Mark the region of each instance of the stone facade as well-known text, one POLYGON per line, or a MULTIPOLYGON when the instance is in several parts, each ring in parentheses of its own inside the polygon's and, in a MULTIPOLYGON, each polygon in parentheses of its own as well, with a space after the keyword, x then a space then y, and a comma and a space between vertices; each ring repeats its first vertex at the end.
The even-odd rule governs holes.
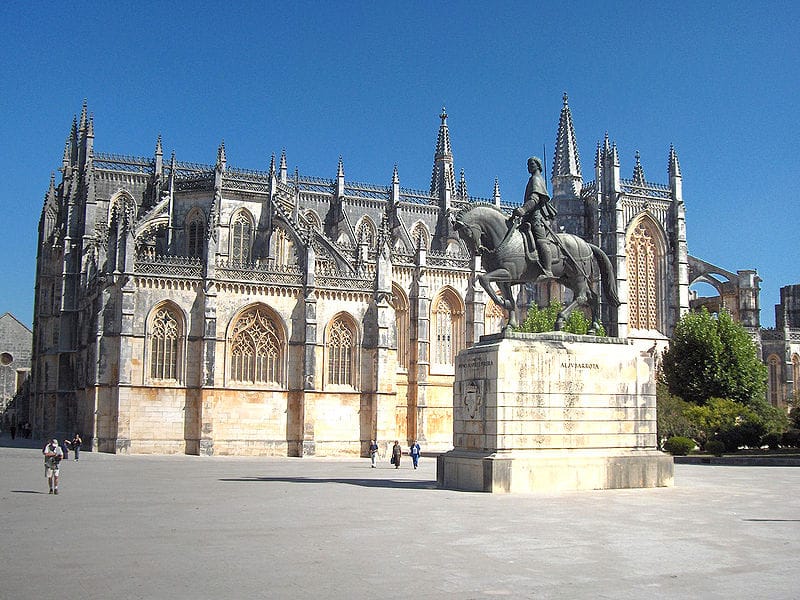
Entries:
MULTIPOLYGON (((668 181, 666 185, 648 181, 637 151, 631 179, 621 177, 619 151, 607 134, 602 143, 597 144, 594 165, 594 181, 584 181, 571 112, 565 93, 560 117, 551 177, 554 203, 558 210, 558 226, 566 232, 575 234, 601 247, 613 262, 617 280, 617 287, 622 304, 617 311, 604 307, 604 323, 611 324, 609 334, 641 341, 642 346, 664 349, 675 325, 682 314, 689 310, 689 269, 681 170, 675 148, 669 148, 667 167, 668 181)), ((532 293, 540 305, 553 296, 563 300, 564 289, 544 284, 532 293)))
POLYGON ((28 412, 28 402, 27 387, 31 364, 31 348, 32 332, 10 313, 6 313, 0 317, 0 425, 4 426, 15 425, 21 425, 27 420, 28 412))
MULTIPOLYGON (((428 452, 452 447, 452 385, 455 354, 499 328, 503 314, 473 282, 480 262, 470 258, 452 229, 448 213, 476 202, 487 202, 508 211, 519 204, 502 201, 498 183, 490 200, 469 196, 463 170, 457 178, 445 111, 441 113, 429 191, 402 188, 396 167, 387 185, 356 183, 346 179, 341 158, 332 180, 287 172, 285 152, 263 172, 228 166, 223 143, 212 166, 164 158, 160 138, 151 158, 94 152, 94 123, 85 108, 73 122, 62 158, 60 182, 52 176, 40 220, 35 303, 31 420, 36 435, 82 433, 94 449, 111 452, 308 455, 363 454, 369 441, 418 440, 428 452)), ((647 182, 637 156, 632 180, 621 179, 617 149, 607 138, 596 149, 595 181, 583 182, 570 109, 565 96, 558 129, 551 183, 560 227, 601 246, 614 262, 623 305, 618 312, 604 309, 610 334, 633 339, 648 348, 665 343, 681 313, 688 309, 688 261, 680 169, 674 148, 668 152, 668 185, 647 182)), ((539 284, 520 294, 520 312, 533 300, 542 305, 566 293, 555 285, 539 284)))
POLYGON ((762 358, 768 369, 768 400, 774 406, 787 408, 800 397, 800 283, 780 288, 780 304, 775 306, 775 329, 760 329, 760 338, 762 358))

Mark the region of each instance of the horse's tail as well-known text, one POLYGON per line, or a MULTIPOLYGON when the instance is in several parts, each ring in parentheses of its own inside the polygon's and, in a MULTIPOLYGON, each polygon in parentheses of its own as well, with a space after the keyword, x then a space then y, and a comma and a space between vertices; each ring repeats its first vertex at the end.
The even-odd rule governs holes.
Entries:
POLYGON ((607 299, 614 307, 618 307, 621 303, 618 296, 615 276, 613 266, 610 260, 604 251, 600 247, 588 243, 598 264, 601 272, 603 292, 607 299))

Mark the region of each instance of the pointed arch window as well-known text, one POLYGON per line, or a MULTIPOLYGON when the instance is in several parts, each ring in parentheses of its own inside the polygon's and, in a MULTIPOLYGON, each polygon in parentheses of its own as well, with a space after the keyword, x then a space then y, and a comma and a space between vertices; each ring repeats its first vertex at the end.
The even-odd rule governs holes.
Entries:
POLYGON ((356 387, 355 368, 356 361, 357 341, 355 328, 349 320, 340 315, 332 321, 328 331, 326 348, 327 352, 327 384, 332 385, 340 385, 356 387))
POLYGON ((794 354, 792 357, 793 388, 793 397, 795 402, 800 401, 800 355, 794 354))
POLYGON ((628 298, 629 308, 629 326, 635 329, 646 330, 662 330, 663 312, 661 305, 663 301, 662 284, 662 273, 663 252, 659 243, 660 237, 651 223, 643 218, 635 226, 629 235, 627 246, 627 259, 629 294, 628 298))
POLYGON ((395 313, 396 338, 397 352, 397 363, 399 368, 406 370, 409 368, 410 360, 410 329, 409 304, 406 296, 403 290, 396 284, 392 284, 392 299, 391 303, 395 313))
POLYGON ((196 213, 189 218, 186 229, 187 235, 186 239, 187 247, 187 256, 202 258, 203 254, 203 249, 205 237, 205 224, 201 215, 196 213))
POLYGON ((179 377, 179 359, 182 336, 181 319, 176 311, 167 306, 162 306, 156 310, 152 317, 150 325, 149 356, 149 377, 154 380, 176 381, 179 377))
POLYGON ((358 226, 356 238, 357 238, 357 243, 365 243, 370 248, 374 248, 376 240, 376 230, 374 224, 369 218, 369 217, 364 216, 358 226))
POLYGON ((453 366, 456 354, 463 346, 464 311, 456 294, 450 290, 445 290, 438 298, 434 305, 432 329, 433 335, 433 350, 432 357, 434 365, 447 366, 453 366))
POLYGON ((230 376, 232 381, 242 383, 283 385, 283 375, 284 349, 282 330, 265 307, 254 307, 242 313, 236 321, 231 331, 230 342, 231 353, 230 376))
POLYGON ((423 223, 419 222, 413 227, 411 237, 415 245, 415 249, 421 247, 427 249, 430 247, 430 238, 429 233, 426 227, 423 223))
POLYGON ((769 401, 772 406, 777 407, 779 406, 780 397, 781 381, 780 377, 781 373, 779 356, 771 355, 768 359, 768 385, 769 401))
POLYGON ((239 211, 233 219, 231 229, 231 249, 230 251, 231 261, 238 264, 245 264, 250 262, 251 258, 252 236, 252 221, 245 211, 239 211))
POLYGON ((502 327, 504 316, 504 311, 493 301, 490 299, 486 306, 484 324, 486 334, 499 333, 502 327))
POLYGON ((276 227, 274 230, 270 239, 270 254, 275 264, 280 266, 295 265, 297 262, 295 246, 291 237, 287 231, 281 227, 276 227))

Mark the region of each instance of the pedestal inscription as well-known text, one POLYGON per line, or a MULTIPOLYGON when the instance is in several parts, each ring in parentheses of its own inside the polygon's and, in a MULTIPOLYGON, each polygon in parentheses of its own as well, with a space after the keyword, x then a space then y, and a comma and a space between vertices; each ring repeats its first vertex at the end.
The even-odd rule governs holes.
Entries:
POLYGON ((454 450, 439 457, 439 484, 449 488, 503 492, 545 490, 647 487, 672 485, 672 458, 657 451, 656 427, 655 375, 651 356, 643 354, 625 340, 555 333, 539 334, 510 333, 482 338, 480 343, 458 354, 454 387, 454 450))

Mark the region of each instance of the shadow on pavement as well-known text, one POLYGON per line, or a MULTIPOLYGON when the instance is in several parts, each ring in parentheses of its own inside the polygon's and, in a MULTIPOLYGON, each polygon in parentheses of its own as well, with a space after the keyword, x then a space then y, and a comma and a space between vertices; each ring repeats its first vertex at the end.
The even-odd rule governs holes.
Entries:
POLYGON ((30 494, 44 494, 46 493, 41 491, 27 490, 11 490, 10 489, 11 493, 30 494))
POLYGON ((339 478, 294 477, 245 477, 243 478, 223 478, 218 481, 231 482, 278 482, 311 484, 328 483, 333 483, 377 488, 410 489, 438 489, 436 482, 432 480, 414 481, 386 479, 339 478))

